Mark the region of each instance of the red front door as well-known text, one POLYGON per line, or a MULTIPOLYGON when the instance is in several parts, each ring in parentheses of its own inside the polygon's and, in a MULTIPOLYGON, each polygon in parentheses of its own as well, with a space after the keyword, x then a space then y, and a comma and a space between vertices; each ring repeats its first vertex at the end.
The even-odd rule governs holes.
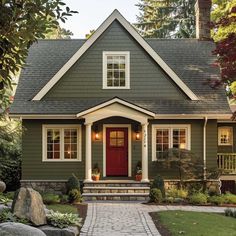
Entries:
POLYGON ((128 176, 128 128, 107 128, 106 131, 106 175, 109 176, 128 176))

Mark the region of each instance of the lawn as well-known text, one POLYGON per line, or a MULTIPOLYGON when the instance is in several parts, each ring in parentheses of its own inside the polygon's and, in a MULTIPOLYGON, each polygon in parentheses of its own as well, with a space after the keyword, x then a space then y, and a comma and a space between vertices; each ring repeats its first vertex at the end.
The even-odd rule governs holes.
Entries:
POLYGON ((162 212, 154 212, 150 214, 155 224, 162 235, 163 236, 174 236, 178 235, 199 236, 236 236, 236 218, 227 217, 222 214, 210 213, 193 212, 181 211, 164 211, 162 212))
POLYGON ((53 204, 51 205, 46 205, 47 209, 60 212, 61 213, 69 213, 78 214, 78 211, 76 207, 72 205, 66 204, 53 204))

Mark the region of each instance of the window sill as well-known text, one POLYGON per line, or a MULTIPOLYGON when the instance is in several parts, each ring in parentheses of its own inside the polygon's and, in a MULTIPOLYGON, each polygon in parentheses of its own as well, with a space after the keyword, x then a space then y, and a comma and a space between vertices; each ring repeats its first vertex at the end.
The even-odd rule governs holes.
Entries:
POLYGON ((42 162, 53 162, 51 163, 58 162, 80 162, 83 160, 75 159, 71 160, 67 160, 61 159, 63 160, 58 159, 57 161, 57 159, 53 160, 47 160, 43 159, 42 162))
POLYGON ((131 88, 129 87, 103 87, 103 89, 107 89, 110 90, 114 89, 115 90, 119 90, 123 89, 126 90, 131 88))

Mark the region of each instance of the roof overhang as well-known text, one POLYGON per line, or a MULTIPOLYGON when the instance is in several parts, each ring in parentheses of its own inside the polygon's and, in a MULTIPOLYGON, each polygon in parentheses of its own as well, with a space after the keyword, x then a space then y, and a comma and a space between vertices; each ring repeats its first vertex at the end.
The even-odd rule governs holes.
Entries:
POLYGON ((95 32, 79 49, 68 61, 49 81, 34 97, 32 100, 37 101, 42 99, 49 91, 75 63, 95 42, 110 25, 116 20, 124 27, 127 31, 153 59, 166 73, 183 92, 185 94, 192 100, 199 100, 197 96, 191 90, 178 76, 167 64, 156 52, 143 38, 126 19, 122 16, 118 10, 115 10, 101 25, 95 32))

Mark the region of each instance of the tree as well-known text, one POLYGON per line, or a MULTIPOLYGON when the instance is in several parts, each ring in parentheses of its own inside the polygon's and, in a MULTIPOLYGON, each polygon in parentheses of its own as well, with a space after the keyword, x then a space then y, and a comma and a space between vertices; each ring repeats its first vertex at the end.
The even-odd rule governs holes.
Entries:
POLYGON ((85 35, 86 39, 89 39, 95 32, 94 28, 93 30, 89 30, 91 31, 85 35))
POLYGON ((236 88, 235 84, 236 76, 236 0, 213 0, 213 5, 214 9, 211 16, 212 18, 212 28, 213 26, 212 34, 213 38, 216 43, 216 48, 212 53, 217 56, 216 65, 220 67, 221 79, 215 80, 210 81, 212 87, 216 88, 224 84, 228 84, 230 89, 230 93, 236 94, 236 88))
POLYGON ((12 88, 12 82, 13 78, 25 64, 25 60, 28 54, 29 47, 40 38, 45 38, 45 34, 49 33, 53 29, 58 28, 59 21, 65 22, 67 16, 71 16, 76 11, 71 11, 69 7, 64 8, 66 4, 61 0, 1 0, 0 3, 0 72, 0 107, 2 110, 9 100, 9 95, 7 94, 12 88))
POLYGON ((66 29, 59 26, 58 27, 53 29, 52 31, 47 33, 46 35, 45 33, 45 38, 48 39, 70 39, 73 34, 70 30, 66 30, 66 29))
POLYGON ((195 9, 194 11, 195 0, 141 0, 137 5, 141 12, 139 16, 137 16, 138 23, 135 24, 135 25, 144 37, 153 38, 151 37, 160 38, 190 38, 195 36, 195 9))

